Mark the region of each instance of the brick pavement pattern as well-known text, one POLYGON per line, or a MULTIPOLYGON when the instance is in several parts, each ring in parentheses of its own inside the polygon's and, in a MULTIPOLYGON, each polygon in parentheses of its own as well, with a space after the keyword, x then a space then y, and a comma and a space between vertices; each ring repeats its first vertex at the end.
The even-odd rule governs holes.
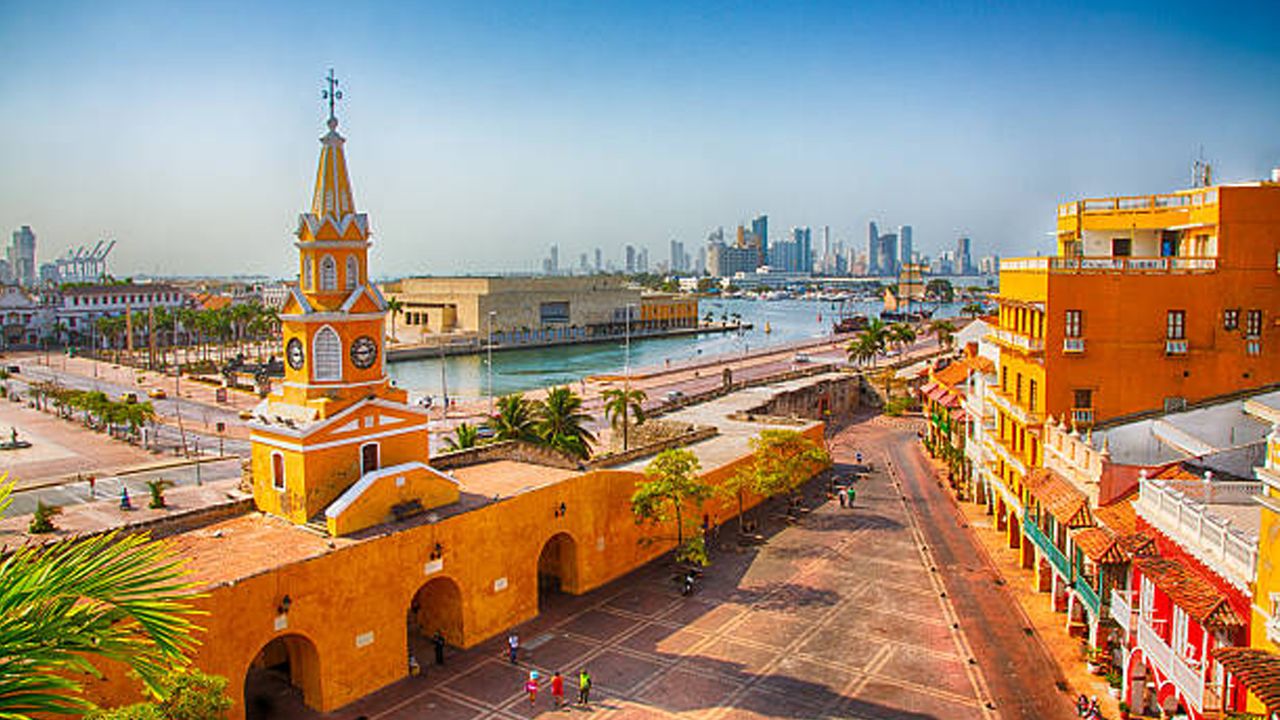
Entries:
MULTIPOLYGON (((558 669, 566 676, 566 697, 576 698, 576 672, 585 666, 593 676, 592 706, 559 711, 574 717, 620 720, 692 718, 747 720, 753 718, 944 718, 948 720, 997 717, 985 705, 984 682, 970 658, 935 574, 930 572, 906 504, 880 468, 859 481, 856 508, 844 510, 815 483, 808 490, 812 511, 795 524, 781 528, 764 546, 741 550, 723 541, 694 595, 679 596, 673 566, 658 561, 584 597, 555 596, 545 600, 541 616, 515 629, 522 639, 521 663, 514 667, 505 660, 505 635, 451 656, 443 668, 428 664, 432 654, 427 640, 414 638, 414 653, 425 665, 425 675, 406 679, 331 715, 376 720, 554 717, 549 688, 543 688, 533 709, 520 687, 532 667, 545 678, 558 669)), ((281 697, 275 705, 283 716, 313 716, 308 710, 281 697)), ((837 463, 852 462, 852 447, 836 444, 837 463)), ((733 536, 731 525, 722 531, 721 541, 733 536)), ((837 464, 836 472, 845 475, 851 467, 837 464)))

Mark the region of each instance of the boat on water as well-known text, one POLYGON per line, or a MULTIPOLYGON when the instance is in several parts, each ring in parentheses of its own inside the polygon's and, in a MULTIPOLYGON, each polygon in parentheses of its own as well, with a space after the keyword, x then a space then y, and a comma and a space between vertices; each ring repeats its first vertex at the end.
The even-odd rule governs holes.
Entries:
POLYGON ((930 319, 933 314, 933 309, 927 308, 918 303, 913 303, 909 297, 903 301, 899 301, 898 296, 891 288, 886 288, 883 297, 884 307, 879 316, 883 322, 920 322, 930 319))
POLYGON ((839 306, 836 317, 832 324, 833 333, 840 334, 859 332, 868 328, 869 320, 865 314, 849 312, 850 301, 842 301, 839 306))

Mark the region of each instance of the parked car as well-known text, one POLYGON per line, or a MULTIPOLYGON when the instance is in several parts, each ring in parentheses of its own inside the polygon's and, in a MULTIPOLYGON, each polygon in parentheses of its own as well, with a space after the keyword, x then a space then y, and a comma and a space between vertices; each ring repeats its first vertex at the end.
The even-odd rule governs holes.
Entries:
POLYGON ((161 388, 152 388, 147 393, 150 398, 157 399, 164 399, 168 396, 165 390, 161 388))
POLYGON ((682 391, 678 390, 671 390, 666 393, 665 397, 668 402, 677 402, 683 399, 685 395, 682 391))
POLYGON ((808 354, 804 353, 796 353, 793 359, 794 363, 807 363, 811 362, 811 358, 808 354))

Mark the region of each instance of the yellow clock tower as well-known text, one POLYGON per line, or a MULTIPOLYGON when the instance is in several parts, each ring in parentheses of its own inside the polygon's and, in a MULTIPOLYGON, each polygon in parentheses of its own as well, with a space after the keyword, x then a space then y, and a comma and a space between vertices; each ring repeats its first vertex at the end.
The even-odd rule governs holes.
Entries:
POLYGON ((322 522, 331 534, 342 534, 386 520, 396 506, 427 508, 457 500, 457 489, 452 480, 427 466, 429 438, 426 413, 406 404, 407 393, 393 386, 385 373, 384 328, 387 304, 368 276, 369 225, 367 215, 356 211, 334 104, 341 96, 331 70, 323 96, 329 101, 328 131, 320 140, 322 146, 310 211, 300 214, 296 235, 299 254, 299 280, 292 285, 281 313, 285 374, 283 384, 257 407, 250 423, 255 500, 261 510, 301 523, 322 522))

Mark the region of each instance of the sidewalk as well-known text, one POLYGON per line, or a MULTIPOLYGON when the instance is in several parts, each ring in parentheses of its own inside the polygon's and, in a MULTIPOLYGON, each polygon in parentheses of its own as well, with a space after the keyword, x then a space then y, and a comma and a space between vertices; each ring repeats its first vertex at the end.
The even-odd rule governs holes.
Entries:
POLYGON ((1067 680, 1072 698, 1082 695, 1097 698, 1104 717, 1119 718, 1118 699, 1110 695, 1109 686, 1103 677, 1089 673, 1081 651, 1083 639, 1069 635, 1066 626, 1066 614, 1053 611, 1049 594, 1034 590, 1034 571, 1023 569, 1020 565, 1017 550, 1008 548, 1003 532, 995 528, 993 515, 988 515, 982 505, 959 500, 943 478, 942 465, 931 459, 935 475, 965 517, 973 534, 977 538, 1021 609, 1023 617, 1019 620, 1027 623, 1034 631, 1067 680))

